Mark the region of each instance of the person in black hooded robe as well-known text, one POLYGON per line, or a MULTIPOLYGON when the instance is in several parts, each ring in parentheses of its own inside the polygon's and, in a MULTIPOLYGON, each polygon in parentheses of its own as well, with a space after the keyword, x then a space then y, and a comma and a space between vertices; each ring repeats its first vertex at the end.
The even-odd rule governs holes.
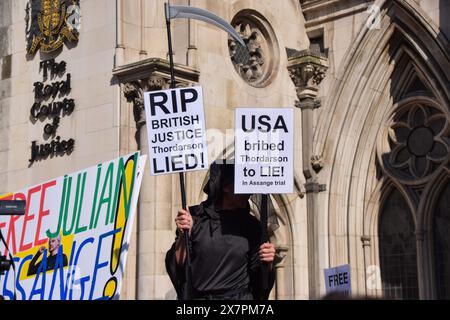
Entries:
POLYGON ((177 292, 178 298, 221 300, 267 300, 274 283, 274 271, 272 266, 275 255, 275 249, 274 244, 261 242, 261 227, 258 220, 250 214, 249 199, 251 195, 234 194, 234 165, 213 163, 210 169, 210 178, 203 190, 208 196, 207 200, 186 210, 179 210, 175 221, 177 226, 176 239, 166 256, 166 269, 177 292), (189 231, 189 239, 188 243, 190 260, 190 266, 186 262, 186 250, 184 230, 189 231), (186 271, 187 267, 191 278, 190 284, 186 283, 186 271), (184 290, 189 290, 186 297, 184 290))

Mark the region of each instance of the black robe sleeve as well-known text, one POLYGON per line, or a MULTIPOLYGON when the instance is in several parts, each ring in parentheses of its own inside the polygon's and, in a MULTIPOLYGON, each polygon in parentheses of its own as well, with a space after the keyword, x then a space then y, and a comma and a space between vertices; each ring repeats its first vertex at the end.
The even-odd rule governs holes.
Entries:
POLYGON ((261 263, 259 263, 257 268, 250 271, 250 289, 255 300, 268 300, 271 291, 274 285, 275 279, 275 271, 273 267, 270 271, 268 265, 261 263), (263 282, 263 277, 267 277, 267 287, 264 289, 263 282))

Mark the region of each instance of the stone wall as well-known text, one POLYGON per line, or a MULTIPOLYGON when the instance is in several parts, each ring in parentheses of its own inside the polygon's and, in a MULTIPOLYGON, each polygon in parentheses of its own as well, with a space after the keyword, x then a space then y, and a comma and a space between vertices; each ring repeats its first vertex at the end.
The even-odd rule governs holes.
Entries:
POLYGON ((82 23, 78 45, 65 46, 59 54, 52 55, 37 53, 33 56, 27 55, 25 35, 25 11, 27 0, 12 1, 1 1, 0 64, 2 68, 0 106, 1 106, 2 138, 0 156, 2 160, 0 166, 1 182, 0 193, 8 192, 77 170, 119 156, 119 93, 116 86, 112 85, 112 69, 114 62, 115 32, 116 15, 114 3, 108 0, 92 1, 81 1, 82 23), (69 96, 75 100, 76 105, 74 113, 70 116, 62 118, 57 134, 64 139, 74 138, 75 142, 75 150, 70 156, 58 157, 38 162, 29 167, 29 161, 31 153, 31 142, 35 140, 44 143, 43 128, 46 122, 30 123, 30 109, 34 102, 33 83, 42 80, 42 75, 39 71, 39 61, 54 57, 58 63, 63 60, 67 62, 67 72, 72 74, 72 89, 69 96))

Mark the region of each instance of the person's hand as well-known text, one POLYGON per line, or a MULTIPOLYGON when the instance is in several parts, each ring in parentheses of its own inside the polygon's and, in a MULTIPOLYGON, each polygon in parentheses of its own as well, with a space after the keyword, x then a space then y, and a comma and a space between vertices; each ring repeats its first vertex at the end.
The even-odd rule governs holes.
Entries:
POLYGON ((39 248, 39 252, 42 253, 43 253, 46 248, 44 247, 46 246, 42 246, 39 248))
POLYGON ((191 214, 186 210, 179 210, 176 219, 175 217, 175 222, 177 227, 181 232, 185 231, 185 230, 189 232, 189 236, 190 235, 192 227, 193 227, 193 222, 191 214))
POLYGON ((274 260, 276 250, 275 249, 275 245, 271 243, 265 243, 260 246, 259 254, 261 262, 272 263, 274 260))

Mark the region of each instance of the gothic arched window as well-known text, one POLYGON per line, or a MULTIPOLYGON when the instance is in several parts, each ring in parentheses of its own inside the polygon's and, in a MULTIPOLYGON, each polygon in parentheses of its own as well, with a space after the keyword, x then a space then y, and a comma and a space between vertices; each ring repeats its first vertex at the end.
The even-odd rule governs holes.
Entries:
POLYGON ((381 214, 379 228, 380 254, 381 274, 384 298, 393 299, 418 299, 417 262, 416 248, 415 227, 411 212, 407 204, 399 191, 394 188, 384 203, 381 214))

